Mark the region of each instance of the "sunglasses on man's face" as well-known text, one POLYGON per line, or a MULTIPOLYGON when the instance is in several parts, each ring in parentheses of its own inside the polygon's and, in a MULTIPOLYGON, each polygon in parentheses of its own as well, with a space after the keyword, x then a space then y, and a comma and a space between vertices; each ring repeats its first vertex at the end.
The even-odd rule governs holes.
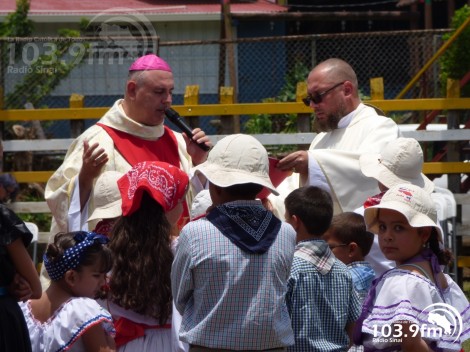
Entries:
POLYGON ((310 106, 311 102, 315 103, 316 104, 320 104, 322 101, 322 97, 329 93, 330 92, 334 89, 341 85, 345 83, 345 81, 343 81, 320 93, 316 93, 316 92, 311 95, 308 95, 306 98, 302 99, 304 103, 306 106, 310 106))

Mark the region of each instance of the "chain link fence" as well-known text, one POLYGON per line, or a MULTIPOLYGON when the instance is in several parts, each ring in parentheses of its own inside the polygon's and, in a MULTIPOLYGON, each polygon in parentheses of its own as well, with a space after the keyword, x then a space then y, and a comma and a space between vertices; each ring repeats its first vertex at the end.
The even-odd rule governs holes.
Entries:
MULTIPOLYGON (((348 61, 357 72, 361 93, 366 97, 370 96, 369 79, 375 77, 383 77, 386 99, 394 98, 442 45, 442 36, 447 30, 426 30, 422 31, 408 31, 317 35, 242 39, 234 41, 205 41, 165 42, 157 38, 146 38, 146 47, 127 38, 107 42, 93 38, 1 38, 1 77, 4 93, 4 108, 24 108, 26 103, 35 108, 48 108, 68 107, 70 95, 74 93, 85 96, 85 107, 97 107, 110 106, 123 95, 128 68, 135 58, 149 51, 158 52, 172 67, 175 79, 173 105, 183 104, 185 86, 190 85, 200 85, 199 104, 218 103, 219 86, 235 86, 237 93, 236 100, 240 103, 261 102, 267 99, 275 99, 279 101, 295 101, 295 81, 305 80, 310 69, 318 63, 330 57, 337 57, 348 61)), ((436 62, 422 77, 418 83, 404 98, 441 97, 443 92, 439 80, 439 66, 436 62)), ((67 122, 56 122, 47 127, 48 136, 55 138, 70 138, 70 129, 67 122)), ((203 117, 200 122, 203 129, 209 134, 217 134, 217 128, 211 121, 216 117, 203 117)), ((247 118, 242 116, 242 130, 247 118)), ((85 125, 91 125, 94 121, 87 121, 85 125)))

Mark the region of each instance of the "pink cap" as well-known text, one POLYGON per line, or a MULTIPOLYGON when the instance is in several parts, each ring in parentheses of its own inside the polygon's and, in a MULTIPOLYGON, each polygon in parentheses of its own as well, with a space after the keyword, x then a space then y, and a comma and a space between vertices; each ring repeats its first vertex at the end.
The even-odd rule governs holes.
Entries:
POLYGON ((136 59, 130 67, 128 71, 154 70, 158 70, 172 72, 171 68, 166 61, 159 57, 154 54, 149 54, 136 59))

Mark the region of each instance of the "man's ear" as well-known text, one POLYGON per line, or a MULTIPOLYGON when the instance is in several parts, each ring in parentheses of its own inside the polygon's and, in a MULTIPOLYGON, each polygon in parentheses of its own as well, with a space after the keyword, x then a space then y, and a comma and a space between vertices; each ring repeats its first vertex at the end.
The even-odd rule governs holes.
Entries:
POLYGON ((345 81, 344 84, 344 94, 347 96, 351 95, 353 92, 354 91, 352 83, 349 81, 345 81))
POLYGON ((137 87, 137 85, 135 81, 133 81, 131 80, 127 82, 126 87, 126 96, 133 100, 134 99, 135 99, 137 87))

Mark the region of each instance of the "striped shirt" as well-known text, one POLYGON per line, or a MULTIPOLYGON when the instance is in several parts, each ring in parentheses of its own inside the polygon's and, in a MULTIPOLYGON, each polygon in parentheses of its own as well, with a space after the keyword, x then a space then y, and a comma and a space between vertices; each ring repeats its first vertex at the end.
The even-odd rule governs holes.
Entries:
POLYGON ((304 352, 313 351, 346 351, 349 345, 349 338, 346 331, 346 325, 355 321, 359 317, 361 306, 353 285, 350 273, 345 265, 334 256, 325 241, 318 239, 298 242, 288 283, 287 304, 291 316, 295 339, 295 345, 288 348, 288 351, 304 352))
MULTIPOLYGON (((235 245, 204 217, 186 225, 180 234, 178 247, 172 268, 172 289, 176 307, 183 317, 179 335, 181 340, 190 344, 219 349, 248 350, 259 350, 285 347, 294 344, 293 334, 285 300, 286 286, 294 254, 296 233, 289 224, 283 222, 275 240, 267 252, 259 254, 245 252, 235 245)), ((262 208, 261 202, 237 201, 238 204, 259 204, 262 208)))

